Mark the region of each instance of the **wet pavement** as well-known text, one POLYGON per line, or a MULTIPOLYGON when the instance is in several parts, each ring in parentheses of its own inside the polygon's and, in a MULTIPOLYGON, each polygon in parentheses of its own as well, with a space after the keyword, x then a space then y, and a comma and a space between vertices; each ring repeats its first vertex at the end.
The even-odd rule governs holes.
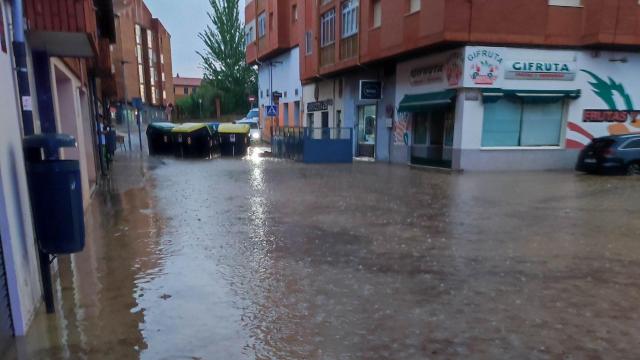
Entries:
POLYGON ((242 160, 182 161, 171 158, 147 159, 118 157, 112 179, 98 190, 87 213, 88 244, 83 254, 59 258, 59 278, 55 281, 57 315, 38 314, 28 336, 17 343, 13 356, 23 359, 75 358, 152 359, 416 359, 437 358, 628 359, 640 357, 640 278, 640 179, 620 177, 596 177, 560 172, 469 174, 430 172, 377 163, 312 166, 254 156, 242 160))

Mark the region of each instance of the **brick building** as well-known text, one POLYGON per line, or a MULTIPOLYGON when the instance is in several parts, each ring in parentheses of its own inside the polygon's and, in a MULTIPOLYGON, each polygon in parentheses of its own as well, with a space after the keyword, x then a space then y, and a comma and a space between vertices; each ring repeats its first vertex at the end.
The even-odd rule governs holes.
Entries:
POLYGON ((270 93, 294 90, 301 97, 281 102, 279 118, 270 120, 261 114, 266 127, 271 121, 280 126, 343 127, 354 129, 353 155, 386 161, 473 170, 566 168, 572 166, 578 151, 591 137, 634 130, 640 122, 630 117, 622 124, 590 121, 584 114, 589 109, 628 111, 634 102, 640 102, 640 88, 629 80, 640 62, 637 53, 640 41, 640 5, 635 0, 383 0, 249 0, 245 8, 246 61, 260 67, 260 106, 273 102, 270 93), (631 100, 625 104, 609 105, 593 87, 594 83, 607 85, 613 97, 619 88, 631 100), (280 68, 295 76, 290 78, 272 75, 280 68))
MULTIPOLYGON (((143 121, 148 122, 167 120, 175 103, 173 84, 171 49, 171 37, 159 19, 153 17, 143 0, 114 0, 117 44, 111 48, 111 53, 116 84, 117 98, 121 104, 125 103, 130 104, 133 98, 140 98, 144 104, 143 121)), ((121 105, 118 114, 118 119, 121 123, 125 116, 133 117, 131 108, 126 112, 121 105)))
POLYGON ((192 94, 201 86, 202 80, 201 78, 182 77, 178 74, 173 79, 174 92, 176 100, 188 96, 192 94))

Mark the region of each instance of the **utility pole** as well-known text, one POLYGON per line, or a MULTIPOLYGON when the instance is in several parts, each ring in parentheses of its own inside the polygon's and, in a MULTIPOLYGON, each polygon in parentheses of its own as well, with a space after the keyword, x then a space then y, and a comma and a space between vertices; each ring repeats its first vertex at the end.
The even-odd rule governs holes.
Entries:
MULTIPOLYGON (((127 114, 126 119, 127 124, 128 142, 128 146, 130 152, 132 150, 131 135, 131 130, 130 123, 128 115, 128 106, 127 101, 128 97, 127 90, 125 74, 125 65, 129 63, 128 61, 123 60, 121 61, 122 69, 122 77, 124 92, 124 106, 127 111, 126 114, 127 114)), ((123 109, 123 113, 124 115, 124 111, 123 109)))
POLYGON ((202 108, 202 98, 199 98, 198 101, 199 101, 199 105, 200 119, 203 119, 202 108))

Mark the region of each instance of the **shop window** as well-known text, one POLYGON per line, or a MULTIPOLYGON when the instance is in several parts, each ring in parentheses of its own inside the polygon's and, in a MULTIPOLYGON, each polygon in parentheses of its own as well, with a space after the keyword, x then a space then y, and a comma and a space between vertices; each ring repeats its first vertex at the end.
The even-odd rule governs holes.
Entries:
POLYGON ((292 7, 292 22, 294 22, 294 23, 298 21, 298 9, 297 4, 293 4, 292 7))
POLYGON ((428 123, 426 114, 416 114, 414 120, 414 136, 413 143, 416 145, 427 145, 428 123))
POLYGON ((514 99, 502 99, 494 103, 485 103, 482 143, 482 147, 512 147, 559 146, 563 120, 563 102, 543 103, 529 103, 514 99))

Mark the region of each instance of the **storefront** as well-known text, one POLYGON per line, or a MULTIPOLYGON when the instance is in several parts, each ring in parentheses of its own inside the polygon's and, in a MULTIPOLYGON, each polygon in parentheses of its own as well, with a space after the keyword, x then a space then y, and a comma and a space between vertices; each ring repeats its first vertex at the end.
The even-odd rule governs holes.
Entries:
POLYGON ((399 64, 397 71, 397 84, 396 93, 398 117, 394 124, 394 148, 391 150, 397 152, 403 145, 408 147, 403 161, 401 156, 394 156, 402 162, 408 162, 412 164, 448 168, 453 168, 453 152, 457 97, 462 78, 462 51, 452 51, 399 64))
POLYGON ((574 167, 578 151, 594 137, 632 132, 640 130, 640 113, 634 105, 640 98, 640 86, 632 80, 634 72, 640 64, 640 56, 633 53, 481 47, 468 47, 402 63, 397 66, 396 98, 397 120, 394 124, 394 161, 415 164, 469 170, 516 170, 569 169, 574 167))

